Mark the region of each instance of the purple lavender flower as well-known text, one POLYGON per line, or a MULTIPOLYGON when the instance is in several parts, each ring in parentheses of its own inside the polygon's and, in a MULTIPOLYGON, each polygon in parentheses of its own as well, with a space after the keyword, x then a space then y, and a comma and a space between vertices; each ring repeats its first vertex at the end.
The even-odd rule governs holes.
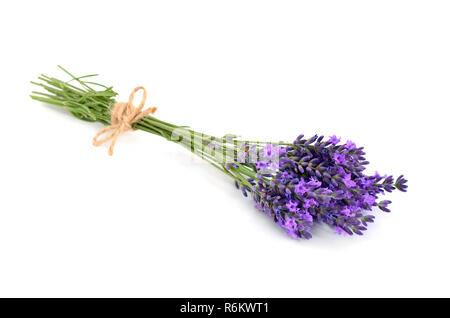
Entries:
POLYGON ((365 193, 367 194, 364 194, 363 198, 363 202, 367 204, 368 206, 372 206, 374 203, 376 198, 375 197, 370 195, 371 194, 365 193))
POLYGON ((340 227, 339 226, 335 226, 335 231, 334 233, 339 235, 343 235, 346 234, 346 231, 340 227))
POLYGON ((297 233, 298 226, 295 219, 288 216, 286 216, 284 221, 281 223, 284 228, 286 229, 288 234, 294 238, 298 238, 299 236, 298 231, 297 233))
POLYGON ((255 165, 256 169, 259 170, 265 169, 267 166, 267 162, 256 162, 255 165))
POLYGON ((305 199, 304 201, 303 208, 307 209, 308 208, 313 207, 311 206, 316 206, 318 205, 316 201, 313 199, 305 199))
POLYGON ((333 145, 337 145, 340 141, 341 139, 337 137, 334 134, 332 137, 331 135, 328 141, 329 142, 333 144, 333 145))
POLYGON ((308 182, 307 185, 313 188, 314 187, 319 187, 321 186, 321 182, 317 180, 313 177, 311 177, 308 182))
POLYGON ((399 190, 403 192, 406 192, 406 189, 409 187, 406 185, 407 181, 404 177, 403 175, 402 175, 398 177, 395 183, 395 187, 399 190))
POLYGON ((345 185, 347 188, 352 188, 356 186, 356 181, 355 183, 352 179, 351 181, 351 175, 349 174, 345 174, 343 179, 342 180, 342 181, 345 185))
POLYGON ((350 208, 346 206, 347 207, 345 207, 340 211, 342 215, 346 217, 350 217, 354 216, 354 212, 353 214, 350 208))
POLYGON ((295 201, 291 199, 292 200, 289 200, 286 204, 286 208, 291 212, 296 212, 297 210, 298 202, 295 201))
POLYGON ((310 214, 306 212, 306 213, 303 214, 299 217, 303 220, 309 223, 312 223, 313 221, 313 217, 310 215, 312 214, 310 214))
MULTIPOLYGON (((324 143, 322 136, 315 136, 305 140, 301 134, 292 144, 285 146, 266 144, 261 145, 257 162, 253 164, 243 164, 257 172, 253 178, 248 178, 249 172, 245 173, 246 177, 245 181, 250 183, 252 187, 244 186, 244 193, 251 192, 258 209, 272 217, 274 221, 284 228, 289 235, 295 238, 311 238, 310 230, 314 223, 322 222, 334 227, 336 234, 353 234, 362 235, 367 228, 367 224, 373 222, 374 217, 365 212, 375 206, 386 212, 390 211, 387 207, 390 201, 385 200, 377 203, 378 196, 396 189, 403 191, 407 189, 406 180, 401 176, 394 182, 392 176, 382 176, 377 173, 371 176, 363 173, 366 164, 365 153, 351 141, 347 141, 343 146, 338 146, 340 139, 334 136, 324 143), (270 165, 273 169, 267 170, 270 165)), ((240 167, 231 171, 239 171, 240 167)))
POLYGON ((308 190, 305 186, 305 183, 303 178, 302 177, 298 184, 297 183, 294 187, 294 191, 297 195, 302 196, 306 193, 308 192, 308 190))
POLYGON ((378 206, 382 211, 387 212, 391 212, 389 211, 391 210, 386 207, 391 203, 392 203, 391 201, 387 200, 383 200, 378 203, 378 206))
POLYGON ((351 151, 352 150, 356 149, 356 147, 355 143, 351 142, 353 141, 348 140, 345 145, 346 148, 351 151))
POLYGON ((346 163, 346 158, 345 154, 335 153, 333 156, 333 158, 336 164, 341 164, 345 165, 346 163))

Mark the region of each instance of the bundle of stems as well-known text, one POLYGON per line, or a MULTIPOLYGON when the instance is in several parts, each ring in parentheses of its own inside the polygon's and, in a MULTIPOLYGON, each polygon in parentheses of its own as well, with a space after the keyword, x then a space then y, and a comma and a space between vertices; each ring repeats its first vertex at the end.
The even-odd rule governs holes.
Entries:
MULTIPOLYGON (((31 83, 44 88, 47 92, 32 91, 31 98, 38 101, 67 109, 73 115, 79 119, 90 122, 100 122, 106 125, 111 124, 111 110, 116 102, 115 97, 119 94, 114 91, 112 86, 108 86, 88 80, 99 74, 93 74, 76 77, 61 66, 57 66, 69 76, 70 80, 64 81, 41 74, 38 78, 41 82, 32 81, 31 83), (95 86, 102 88, 96 91, 95 86)), ((244 142, 236 139, 237 135, 226 135, 220 138, 195 131, 186 126, 180 126, 165 122, 153 116, 148 115, 132 125, 134 129, 137 129, 160 136, 168 140, 179 144, 233 178, 238 184, 248 184, 247 177, 255 177, 257 172, 248 166, 235 163, 235 167, 229 168, 225 159, 227 154, 237 154, 244 142)), ((259 141, 245 141, 259 148, 268 143, 259 141)))

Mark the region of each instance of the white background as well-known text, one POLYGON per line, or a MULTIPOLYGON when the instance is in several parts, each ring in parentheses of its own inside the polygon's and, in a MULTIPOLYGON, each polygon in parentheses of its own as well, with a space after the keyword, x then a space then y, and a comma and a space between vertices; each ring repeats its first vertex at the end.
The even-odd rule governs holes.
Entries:
POLYGON ((78 1, 72 3, 57 1, 11 1, 2 5, 0 23, 1 34, 0 217, 0 296, 82 296, 193 297, 450 296, 448 221, 449 148, 448 111, 450 100, 450 3, 446 1, 78 1), (193 160, 187 151, 156 136, 138 131, 120 136, 114 157, 108 157, 106 146, 95 148, 90 142, 101 125, 79 121, 66 112, 28 99, 32 81, 41 73, 65 78, 55 65, 60 64, 78 75, 101 73, 100 82, 113 85, 124 101, 133 87, 143 84, 149 91, 149 104, 158 106, 158 118, 220 136, 228 132, 262 140, 293 140, 299 133, 342 136, 366 147, 371 171, 408 176, 410 192, 390 194, 392 213, 375 212, 377 218, 364 237, 341 237, 325 227, 315 227, 311 241, 297 241, 289 238, 267 217, 255 210, 251 200, 243 198, 227 177, 206 164, 193 160))

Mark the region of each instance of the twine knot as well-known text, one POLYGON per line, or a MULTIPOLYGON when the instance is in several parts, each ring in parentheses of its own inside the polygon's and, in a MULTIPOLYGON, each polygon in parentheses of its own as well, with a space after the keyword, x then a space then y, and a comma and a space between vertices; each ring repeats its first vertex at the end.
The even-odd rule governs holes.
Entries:
POLYGON ((116 102, 111 111, 111 124, 108 126, 100 130, 93 139, 93 145, 98 146, 110 140, 111 142, 108 152, 109 155, 113 155, 114 147, 119 135, 129 130, 133 130, 132 125, 142 118, 150 114, 152 114, 158 109, 155 107, 150 107, 144 110, 142 110, 146 101, 147 93, 145 88, 141 86, 137 86, 130 94, 128 102, 116 102), (142 100, 137 108, 133 105, 134 95, 139 90, 143 91, 142 100), (109 131, 110 131, 107 135, 100 139, 99 137, 109 131))

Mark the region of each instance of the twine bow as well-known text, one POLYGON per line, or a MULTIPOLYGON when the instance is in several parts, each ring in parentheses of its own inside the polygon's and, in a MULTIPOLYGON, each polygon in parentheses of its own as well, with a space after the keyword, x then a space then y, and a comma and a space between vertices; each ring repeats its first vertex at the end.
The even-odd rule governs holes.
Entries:
POLYGON ((111 124, 108 126, 100 130, 93 139, 93 145, 98 146, 110 140, 111 142, 108 152, 109 155, 113 155, 115 144, 119 135, 129 130, 133 130, 132 125, 142 118, 150 114, 152 114, 158 109, 155 107, 150 107, 144 110, 142 110, 146 101, 147 93, 145 88, 141 86, 137 86, 130 94, 128 102, 116 102, 111 112, 111 124), (142 100, 137 108, 133 105, 133 101, 135 93, 140 90, 144 91, 143 92, 142 100), (99 137, 109 131, 111 131, 107 135, 100 139, 99 137))

